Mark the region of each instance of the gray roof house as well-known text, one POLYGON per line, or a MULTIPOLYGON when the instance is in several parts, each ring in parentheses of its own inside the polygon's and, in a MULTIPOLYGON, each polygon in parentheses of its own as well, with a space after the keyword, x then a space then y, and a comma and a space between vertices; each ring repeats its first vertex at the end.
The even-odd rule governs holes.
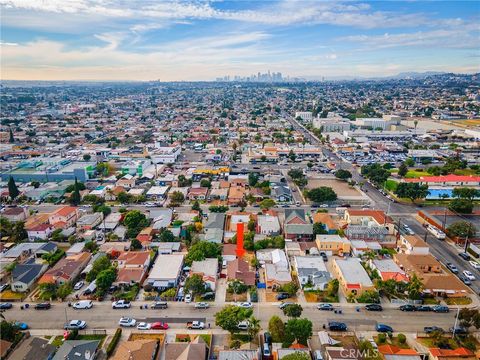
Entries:
POLYGON ((323 260, 320 256, 295 256, 293 263, 297 271, 297 275, 299 283, 304 287, 308 284, 312 285, 312 289, 319 290, 325 290, 327 286, 329 281, 332 279, 331 275, 328 271, 323 260))
POLYGON ((201 240, 218 243, 222 243, 224 235, 225 217, 225 213, 208 213, 208 219, 206 222, 204 229, 204 233, 201 240))
POLYGON ((66 340, 58 350, 52 360, 94 360, 96 357, 97 349, 100 341, 96 340, 66 340))
POLYGON ((287 186, 283 185, 277 184, 272 186, 272 195, 274 198, 276 202, 283 203, 291 203, 293 200, 293 196, 290 189, 287 186))
POLYGON ((284 232, 286 239, 290 239, 305 240, 310 239, 313 235, 313 226, 310 222, 306 215, 305 210, 301 208, 289 208, 285 210, 284 232))
POLYGON ((12 291, 17 292, 24 292, 28 291, 34 282, 47 270, 48 266, 47 264, 37 264, 34 258, 30 258, 25 262, 21 264, 17 264, 13 270, 11 274, 11 287, 12 291))
POLYGON ((56 345, 48 344, 48 340, 38 337, 33 336, 24 340, 19 346, 9 357, 10 360, 37 360, 50 359, 56 351, 56 345))

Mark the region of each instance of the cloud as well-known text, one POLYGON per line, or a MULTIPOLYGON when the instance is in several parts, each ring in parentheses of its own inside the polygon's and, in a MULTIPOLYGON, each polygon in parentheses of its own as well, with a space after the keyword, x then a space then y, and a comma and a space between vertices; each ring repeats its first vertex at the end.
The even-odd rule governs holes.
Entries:
POLYGON ((426 31, 421 31, 410 33, 398 33, 394 34, 386 33, 382 35, 354 35, 338 38, 337 41, 344 41, 364 45, 366 50, 377 49, 383 49, 397 47, 428 47, 451 48, 478 48, 479 45, 478 30, 475 26, 467 25, 461 27, 449 28, 426 31))

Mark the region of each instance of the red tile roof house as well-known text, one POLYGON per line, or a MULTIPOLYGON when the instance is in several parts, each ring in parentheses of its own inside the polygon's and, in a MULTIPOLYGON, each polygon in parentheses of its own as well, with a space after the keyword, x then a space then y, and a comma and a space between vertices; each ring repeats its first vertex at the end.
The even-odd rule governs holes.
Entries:
POLYGON ((73 282, 90 261, 91 255, 92 254, 85 252, 70 256, 69 256, 58 261, 56 265, 45 273, 40 279, 38 283, 40 284, 47 283, 54 283, 58 285, 61 285, 67 282, 73 282))
POLYGON ((127 252, 123 252, 116 260, 118 270, 117 277, 115 284, 119 285, 124 284, 128 284, 137 283, 141 285, 145 279, 147 274, 148 269, 150 262, 150 252, 146 251, 129 251, 127 252))
POLYGON ((417 182, 423 184, 433 185, 440 186, 469 186, 476 187, 480 186, 480 176, 476 176, 470 175, 466 176, 458 175, 450 174, 452 175, 436 176, 425 176, 417 178, 405 179, 402 181, 409 182, 417 182))
POLYGON ((227 269, 227 280, 240 280, 246 284, 250 286, 255 285, 255 272, 250 270, 250 265, 244 260, 240 259, 236 259, 229 262, 227 269))
POLYGON ((207 198, 208 188, 206 187, 199 187, 197 188, 190 188, 187 195, 187 199, 190 200, 204 200, 207 198))
POLYGON ((27 233, 29 241, 46 240, 48 239, 51 234, 54 230, 53 226, 49 224, 39 224, 27 230, 27 233))
POLYGON ((449 349, 431 348, 430 347, 429 351, 432 359, 437 360, 450 360, 448 359, 455 360, 464 359, 473 360, 477 358, 474 353, 467 349, 462 347, 453 350, 449 349))
POLYGON ((52 214, 50 215, 49 219, 49 223, 53 225, 54 225, 60 222, 64 224, 62 227, 64 228, 68 228, 74 226, 78 218, 77 207, 66 206, 61 208, 60 208, 52 214))

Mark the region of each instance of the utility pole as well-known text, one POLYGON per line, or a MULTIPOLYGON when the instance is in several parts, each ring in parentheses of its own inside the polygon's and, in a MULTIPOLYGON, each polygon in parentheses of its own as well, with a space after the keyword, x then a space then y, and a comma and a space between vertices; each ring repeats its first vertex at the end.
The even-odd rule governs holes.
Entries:
POLYGON ((457 305, 457 313, 455 319, 452 335, 453 340, 455 338, 455 334, 457 327, 458 320, 459 316, 460 309, 457 305))
POLYGON ((468 234, 465 239, 464 253, 467 253, 468 247, 468 234))

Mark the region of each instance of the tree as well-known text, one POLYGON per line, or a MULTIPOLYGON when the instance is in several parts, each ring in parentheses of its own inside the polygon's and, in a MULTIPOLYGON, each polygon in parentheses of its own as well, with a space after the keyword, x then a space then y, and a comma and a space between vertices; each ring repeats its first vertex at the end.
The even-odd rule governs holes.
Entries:
POLYGON ((311 359, 309 355, 308 355, 304 352, 296 351, 296 352, 288 354, 288 355, 282 357, 282 360, 309 360, 311 359))
POLYGON ((405 177, 408 172, 408 167, 405 162, 402 162, 398 169, 398 176, 403 177, 405 177))
POLYGON ((252 316, 248 319, 248 330, 247 330, 249 335, 252 340, 257 336, 259 331, 260 331, 260 320, 252 316))
POLYGON ((322 223, 314 223, 313 226, 313 234, 315 235, 322 234, 326 234, 328 233, 325 228, 325 225, 322 223))
POLYGON ((232 305, 227 305, 221 310, 215 314, 215 324, 225 330, 233 334, 239 332, 238 325, 239 323, 251 317, 253 310, 240 307, 232 305))
POLYGON ((415 161, 411 158, 407 158, 404 162, 406 166, 407 165, 409 167, 411 167, 415 165, 415 161))
POLYGON ((477 329, 480 329, 480 313, 478 309, 470 308, 463 308, 462 310, 461 308, 459 315, 459 319, 462 325, 468 328, 469 327, 473 326, 477 329))
POLYGON ((116 272, 115 268, 111 266, 111 267, 107 269, 100 272, 97 276, 96 280, 97 292, 96 290, 97 295, 102 296, 104 295, 106 291, 110 288, 112 284, 115 280, 117 275, 116 272))
POLYGON ((200 204, 198 200, 195 200, 192 206, 192 210, 195 211, 201 212, 201 209, 200 204))
POLYGON ((94 205, 93 207, 93 211, 96 212, 101 212, 105 218, 107 216, 112 212, 111 207, 108 206, 104 204, 99 204, 101 205, 94 205))
POLYGON ((288 153, 288 157, 293 163, 296 159, 296 154, 292 151, 294 150, 290 150, 289 155, 288 153))
POLYGON ((258 180, 258 174, 256 173, 251 172, 248 176, 248 182, 250 187, 254 187, 257 184, 258 180))
POLYGON ((379 354, 378 350, 374 349, 372 344, 368 340, 364 340, 359 342, 359 349, 362 355, 364 355, 361 357, 365 360, 381 360, 382 358, 379 354))
POLYGON ((77 206, 79 205, 81 201, 81 197, 79 188, 77 178, 75 177, 74 189, 70 197, 70 203, 75 206, 77 206))
POLYGON ((303 309, 301 305, 299 304, 289 304, 282 309, 285 316, 290 317, 296 318, 300 317, 303 311, 303 309))
POLYGON ((428 185, 422 185, 418 183, 407 183, 403 182, 399 183, 395 191, 396 195, 401 198, 406 198, 410 199, 413 204, 417 199, 424 199, 429 193, 428 189, 428 185))
POLYGON ((113 171, 114 170, 112 166, 107 162, 101 162, 103 163, 98 163, 96 166, 96 171, 101 175, 105 176, 109 176, 113 171))
POLYGON ((104 255, 95 260, 90 271, 87 275, 86 280, 90 282, 96 279, 97 275, 102 271, 107 269, 111 267, 111 265, 110 261, 106 255, 104 255))
POLYGON ((132 239, 130 246, 131 249, 134 250, 139 250, 143 248, 143 246, 141 242, 138 239, 134 238, 136 239, 132 239))
POLYGON ((297 292, 299 289, 299 287, 296 282, 293 281, 286 284, 285 284, 280 288, 282 292, 286 292, 287 293, 291 296, 295 296, 297 292))
POLYGON ((285 335, 285 325, 283 321, 280 317, 276 316, 272 316, 269 321, 268 328, 269 331, 272 337, 272 341, 275 342, 283 342, 285 335))
POLYGON ((288 175, 293 179, 296 179, 304 177, 303 171, 299 169, 292 169, 288 171, 288 175))
POLYGON ((374 164, 362 166, 361 170, 361 174, 372 181, 375 185, 379 186, 383 186, 383 185, 390 175, 390 171, 384 168, 383 168, 380 164, 376 163, 374 164))
POLYGON ((229 207, 225 205, 213 205, 209 207, 209 211, 215 213, 224 213, 228 211, 229 209, 229 207))
POLYGON ((185 284, 185 291, 187 292, 191 292, 193 296, 203 294, 205 291, 205 283, 202 278, 203 277, 198 274, 193 274, 186 279, 185 284))
MULTIPOLYGON (((74 191, 75 189, 75 183, 73 184, 71 184, 66 187, 65 190, 66 193, 70 193, 74 191)), ((77 186, 80 192, 81 191, 86 189, 86 188, 85 184, 82 182, 77 182, 77 186)))
POLYGON ((12 128, 10 126, 9 131, 9 143, 15 143, 15 140, 12 128))
POLYGON ((59 286, 56 292, 58 298, 59 298, 62 300, 64 300, 68 295, 72 293, 73 289, 71 283, 69 282, 65 282, 65 283, 59 286))
POLYGON ((457 237, 463 239, 475 237, 477 230, 473 223, 472 223, 468 221, 465 221, 461 220, 463 221, 458 221, 452 224, 447 228, 447 232, 450 237, 457 237))
POLYGON ((8 182, 8 188, 9 196, 13 201, 20 193, 20 192, 12 176, 10 176, 8 182))
POLYGON ((452 193, 453 197, 456 197, 462 199, 468 199, 466 200, 472 201, 476 198, 480 197, 480 190, 478 190, 474 188, 460 187, 456 187, 458 188, 454 188, 452 193))
POLYGON ((414 274, 410 279, 409 284, 408 282, 407 288, 408 298, 414 300, 419 299, 422 291, 423 289, 423 285, 420 279, 414 274))
POLYGON ((263 200, 260 203, 260 207, 263 209, 267 210, 275 206, 276 203, 275 202, 273 199, 268 198, 263 200))
POLYGON ((2 340, 4 340, 12 342, 14 341, 17 333, 18 333, 18 329, 14 326, 14 324, 3 319, 0 323, 0 332, 2 335, 2 340))
POLYGON ((340 169, 335 172, 335 177, 336 177, 342 180, 347 180, 353 177, 350 171, 342 169, 340 169))
POLYGON ((131 200, 133 199, 131 195, 125 192, 121 192, 117 195, 117 199, 120 203, 125 204, 127 204, 133 201, 131 200))
POLYGON ((333 201, 337 199, 337 194, 331 189, 333 188, 321 186, 323 187, 316 188, 309 190, 306 194, 307 197, 314 202, 318 203, 322 202, 333 201))
POLYGON ((145 215, 138 210, 132 210, 127 213, 124 218, 123 223, 127 228, 127 235, 130 239, 136 237, 141 230, 149 225, 149 221, 145 215))
POLYGON ((85 161, 89 161, 91 159, 91 155, 89 154, 84 154, 83 156, 83 160, 85 161))
POLYGON ((24 227, 25 223, 23 221, 19 221, 14 224, 12 229, 11 236, 11 240, 16 243, 19 243, 24 241, 28 236, 27 232, 24 227))
POLYGON ((193 261, 200 261, 206 258, 218 258, 221 254, 221 246, 222 245, 206 241, 199 241, 190 247, 189 251, 185 258, 185 264, 189 266, 191 265, 193 261))
POLYGON ((179 204, 183 203, 185 199, 185 197, 183 193, 179 191, 174 191, 171 195, 170 193, 170 198, 172 203, 179 204))
POLYGON ((200 186, 203 187, 210 188, 211 186, 211 182, 207 179, 202 179, 200 182, 200 186))
POLYGON ((472 201, 466 200, 468 199, 464 199, 456 198, 458 199, 454 199, 449 203, 448 208, 452 211, 462 214, 471 214, 473 211, 474 206, 472 201))
POLYGON ((169 289, 164 291, 160 294, 161 298, 169 299, 173 299, 176 296, 177 290, 176 288, 169 288, 169 289))
POLYGON ((160 242, 171 242, 175 241, 175 237, 173 233, 169 230, 168 229, 164 229, 159 235, 159 238, 160 242))
POLYGON ((301 319, 292 319, 287 322, 285 328, 285 338, 283 344, 284 347, 288 347, 295 341, 303 345, 307 345, 307 341, 312 335, 312 322, 305 318, 301 319))

